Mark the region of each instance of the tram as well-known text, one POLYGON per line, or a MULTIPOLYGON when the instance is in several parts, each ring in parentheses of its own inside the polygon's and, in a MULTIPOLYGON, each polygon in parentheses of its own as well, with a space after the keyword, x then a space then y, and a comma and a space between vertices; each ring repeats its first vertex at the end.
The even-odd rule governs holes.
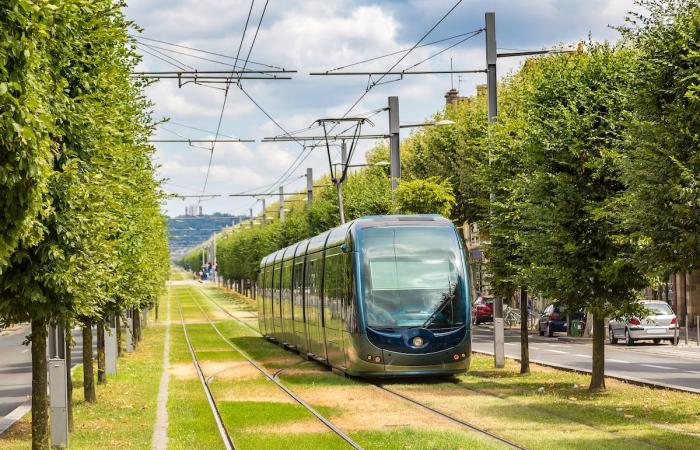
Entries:
POLYGON ((470 298, 469 279, 463 244, 455 227, 449 220, 437 215, 387 215, 363 217, 268 255, 262 259, 259 276, 260 295, 258 301, 259 327, 265 337, 301 354, 353 376, 375 377, 449 375, 467 371, 471 357, 470 298))

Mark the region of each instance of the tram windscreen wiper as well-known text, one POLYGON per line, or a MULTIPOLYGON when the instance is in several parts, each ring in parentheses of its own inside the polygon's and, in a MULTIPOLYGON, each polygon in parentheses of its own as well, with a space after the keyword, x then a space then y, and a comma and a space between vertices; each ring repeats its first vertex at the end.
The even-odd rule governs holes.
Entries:
POLYGON ((423 324, 421 328, 428 328, 435 320, 438 316, 438 314, 444 310, 446 306, 452 303, 456 297, 455 293, 450 286, 448 291, 442 294, 443 298, 437 307, 423 324))

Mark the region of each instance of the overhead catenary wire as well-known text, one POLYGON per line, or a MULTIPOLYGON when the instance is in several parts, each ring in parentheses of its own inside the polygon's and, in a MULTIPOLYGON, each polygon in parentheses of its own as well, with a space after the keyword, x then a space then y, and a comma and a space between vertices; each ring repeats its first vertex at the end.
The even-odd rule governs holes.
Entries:
POLYGON ((192 66, 191 66, 180 60, 170 55, 151 45, 143 43, 139 43, 141 44, 138 44, 141 48, 146 47, 151 50, 163 56, 164 57, 174 61, 178 64, 182 66, 192 70, 197 70, 192 66))
MULTIPOLYGON (((403 53, 412 49, 410 48, 400 50, 353 63, 327 70, 326 72, 332 72, 336 71, 381 59, 403 53)), ((472 30, 474 31, 459 34, 420 45, 414 48, 420 48, 440 43, 454 39, 473 34, 471 33, 482 31, 482 29, 472 30)))
MULTIPOLYGON (((230 85, 226 84, 222 106, 220 112, 215 135, 215 139, 218 139, 228 96, 230 85)), ((236 55, 236 64, 237 64, 240 53, 253 9, 255 0, 251 0, 250 6, 244 27, 238 49, 236 55)), ((211 169, 215 147, 215 143, 212 144, 203 187, 202 192, 206 190, 211 169)), ((234 65, 234 71, 238 68, 234 65)), ((198 206, 201 202, 201 198, 198 203, 198 206)), ((233 70, 231 74, 233 76, 233 70)))
MULTIPOLYGON (((131 35, 134 39, 139 40, 144 40, 161 43, 167 45, 179 48, 187 49, 206 54, 217 56, 236 61, 239 58, 228 55, 209 51, 192 47, 156 39, 143 36, 139 36, 131 35)), ((250 60, 249 63, 258 65, 274 69, 285 70, 278 66, 262 63, 250 60)))
MULTIPOLYGON (((400 57, 386 72, 390 72, 394 69, 414 50, 422 43, 425 38, 431 34, 449 15, 461 4, 463 0, 459 0, 421 37, 411 48, 410 48, 400 57)), ((386 75, 385 73, 374 83, 368 86, 365 90, 343 115, 343 117, 347 116, 362 100, 369 93, 371 89, 379 83, 386 75)), ((285 172, 292 173, 297 170, 300 165, 307 159, 311 152, 307 152, 308 153, 295 164, 293 161, 291 168, 285 172)), ((280 182, 286 181, 283 178, 280 182)), ((335 126, 330 129, 332 131, 335 126)))

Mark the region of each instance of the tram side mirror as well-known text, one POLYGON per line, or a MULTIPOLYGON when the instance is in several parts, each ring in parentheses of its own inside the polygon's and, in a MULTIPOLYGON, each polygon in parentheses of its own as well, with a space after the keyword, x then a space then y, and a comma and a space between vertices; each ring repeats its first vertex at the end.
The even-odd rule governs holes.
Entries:
POLYGON ((347 243, 346 245, 345 243, 341 245, 340 248, 343 253, 347 253, 348 251, 347 243))

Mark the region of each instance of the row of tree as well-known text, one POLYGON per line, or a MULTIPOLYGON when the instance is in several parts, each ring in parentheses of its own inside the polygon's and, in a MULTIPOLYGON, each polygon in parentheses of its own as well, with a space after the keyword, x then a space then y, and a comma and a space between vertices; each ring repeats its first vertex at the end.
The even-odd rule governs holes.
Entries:
MULTIPOLYGON (((457 223, 478 223, 485 232, 487 275, 494 294, 509 298, 517 289, 561 302, 573 309, 584 309, 592 314, 594 339, 591 390, 604 389, 604 341, 606 317, 640 313, 636 300, 642 288, 667 275, 699 267, 700 259, 700 6, 691 0, 639 0, 644 14, 632 14, 617 45, 590 42, 573 54, 563 53, 529 59, 519 71, 499 84, 499 114, 496 123, 487 123, 485 97, 480 95, 450 104, 435 119, 451 119, 455 126, 422 129, 402 142, 402 170, 404 177, 392 203, 388 177, 380 167, 370 167, 350 177, 343 188, 346 216, 350 219, 364 215, 397 212, 433 212, 451 217, 457 223)), ((286 221, 234 233, 219 239, 217 250, 220 274, 228 280, 255 280, 260 258, 271 252, 339 224, 335 188, 322 190, 309 208, 294 206, 286 221)), ((369 163, 388 159, 387 148, 379 146, 366 155, 369 163)), ((183 262, 197 268, 198 262, 183 262)))
POLYGON ((131 26, 122 13, 123 2, 110 0, 72 0, 52 1, 12 0, 0 10, 0 192, 0 325, 31 322, 32 370, 32 435, 34 448, 49 448, 46 372, 47 325, 82 326, 84 331, 86 401, 95 401, 92 364, 92 327, 96 324, 99 337, 107 315, 121 315, 126 307, 146 308, 154 304, 167 279, 169 265, 165 223, 159 208, 163 195, 154 175, 153 147, 147 142, 153 126, 142 85, 133 81, 130 74, 139 60, 126 30, 131 26))

